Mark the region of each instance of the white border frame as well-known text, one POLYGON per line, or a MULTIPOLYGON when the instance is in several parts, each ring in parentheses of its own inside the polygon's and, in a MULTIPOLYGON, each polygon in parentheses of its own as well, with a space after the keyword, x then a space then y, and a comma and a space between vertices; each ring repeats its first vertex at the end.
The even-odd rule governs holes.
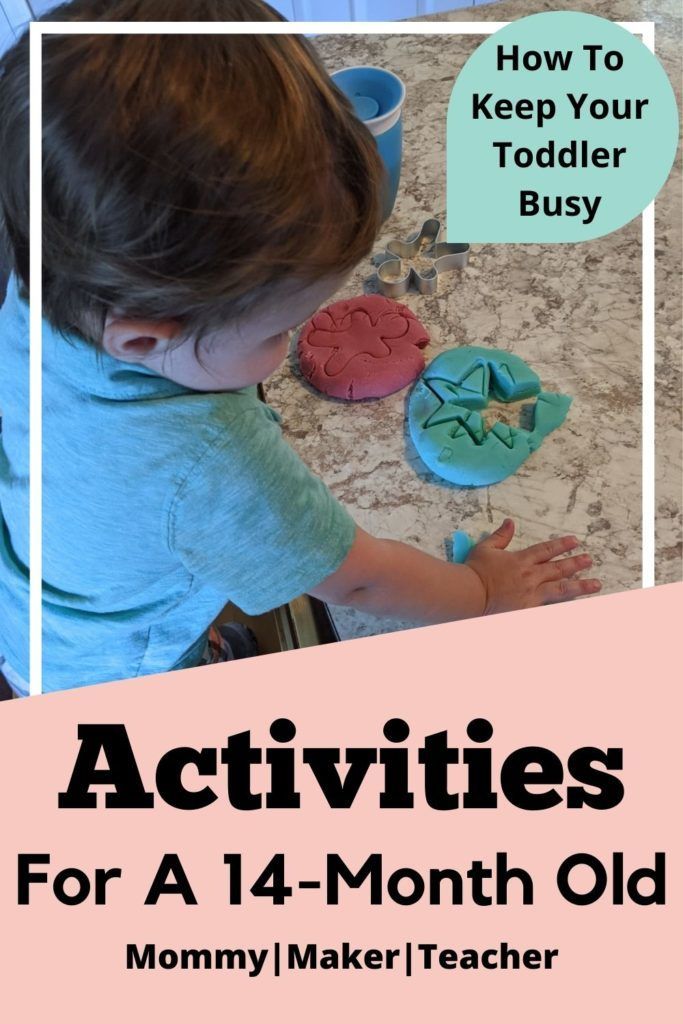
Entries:
MULTIPOLYGON (((29 552, 30 574, 29 617, 29 662, 30 696, 42 694, 42 298, 42 146, 42 36, 46 34, 76 35, 134 34, 193 35, 226 34, 296 34, 329 35, 388 34, 419 35, 441 34, 490 35, 509 24, 505 22, 156 22, 57 22, 42 21, 30 23, 30 331, 29 402, 29 552)), ((655 219, 653 200, 642 213, 642 585, 647 589, 655 584, 655 219)), ((654 22, 617 22, 628 31, 640 35, 648 49, 654 54, 654 22)))

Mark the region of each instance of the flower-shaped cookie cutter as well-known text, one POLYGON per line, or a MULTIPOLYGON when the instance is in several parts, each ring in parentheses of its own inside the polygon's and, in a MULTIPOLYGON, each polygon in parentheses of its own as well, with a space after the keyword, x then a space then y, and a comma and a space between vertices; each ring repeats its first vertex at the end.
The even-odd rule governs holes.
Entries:
POLYGON ((387 297, 397 298, 407 293, 412 283, 421 294, 433 294, 437 291, 439 274, 445 271, 464 268, 468 264, 470 246, 466 243, 438 243, 442 224, 436 217, 425 220, 421 228, 403 240, 390 240, 384 252, 373 257, 379 290, 387 297), (414 265, 415 260, 424 260, 424 268, 414 265), (406 270, 403 261, 412 261, 406 270))

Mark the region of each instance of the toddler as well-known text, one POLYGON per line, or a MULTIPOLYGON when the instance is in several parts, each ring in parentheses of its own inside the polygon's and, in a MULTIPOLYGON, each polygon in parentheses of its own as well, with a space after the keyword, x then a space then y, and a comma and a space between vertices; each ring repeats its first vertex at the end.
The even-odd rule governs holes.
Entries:
MULTIPOLYGON (((199 665, 205 661, 208 627, 229 600, 251 615, 269 610, 305 592, 328 602, 429 624, 527 607, 596 592, 600 583, 576 577, 592 563, 587 555, 564 556, 578 545, 575 537, 564 537, 511 553, 513 525, 508 519, 459 566, 365 532, 282 439, 277 414, 259 400, 256 389, 286 358, 289 334, 339 289, 353 267, 370 253, 380 224, 383 172, 374 141, 325 73, 310 44, 301 35, 45 36, 43 42, 44 558, 44 691, 199 665)), ((28 39, 22 38, 0 64, 0 218, 12 271, 0 317, 0 642, 1 670, 18 694, 28 690, 28 39)), ((76 0, 52 13, 50 19, 136 21, 184 20, 188 6, 179 0, 76 0)), ((191 17, 208 21, 275 20, 280 17, 258 0, 195 0, 191 17)))

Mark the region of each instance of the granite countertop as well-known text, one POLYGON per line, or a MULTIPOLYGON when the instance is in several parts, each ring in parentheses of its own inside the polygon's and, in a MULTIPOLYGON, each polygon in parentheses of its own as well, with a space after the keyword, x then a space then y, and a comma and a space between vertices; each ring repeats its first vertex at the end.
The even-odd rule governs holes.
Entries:
MULTIPOLYGON (((477 536, 510 515, 517 521, 519 544, 527 545, 560 533, 576 533, 594 559, 606 593, 638 587, 641 582, 641 230, 640 217, 613 234, 584 244, 508 246, 487 244, 473 247, 468 269, 444 275, 433 298, 410 292, 404 300, 431 332, 427 360, 452 345, 481 344, 516 352, 538 372, 545 387, 574 396, 568 420, 516 474, 494 487, 466 490, 443 483, 423 466, 407 435, 405 425, 406 391, 379 401, 347 403, 326 399, 302 383, 294 357, 267 383, 267 400, 282 413, 286 438, 315 472, 322 476, 364 529, 378 535, 409 542, 444 558, 446 538, 458 527, 477 536)), ((392 237, 404 237, 430 215, 445 218, 445 130, 447 103, 455 76, 482 38, 475 36, 318 37, 316 44, 329 71, 355 64, 378 64, 396 71, 406 82, 403 173, 395 209, 378 240, 377 251, 392 237)), ((679 161, 657 201, 657 564, 658 583, 681 579, 681 184, 679 161)), ((680 80, 680 7, 674 0, 653 4, 619 0, 614 3, 575 1, 572 8, 623 21, 653 20, 656 24, 656 49, 675 86, 680 80)), ((566 8, 560 3, 506 0, 500 3, 451 13, 432 20, 506 21, 542 11, 566 8)), ((332 610, 342 639, 413 626, 347 609, 332 610)), ((349 297, 373 289, 370 261, 360 265, 337 297, 349 297)))

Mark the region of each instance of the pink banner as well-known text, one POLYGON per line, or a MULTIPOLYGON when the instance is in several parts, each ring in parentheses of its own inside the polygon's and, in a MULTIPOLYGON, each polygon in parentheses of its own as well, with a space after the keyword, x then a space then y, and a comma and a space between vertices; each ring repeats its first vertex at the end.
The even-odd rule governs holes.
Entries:
POLYGON ((675 585, 592 601, 443 626, 4 704, 0 712, 2 984, 6 1020, 139 1021, 179 1022, 197 1018, 312 1021, 423 1020, 427 1013, 461 1019, 543 1022, 672 1020, 678 961, 677 923, 681 912, 679 636, 682 586, 675 585))

